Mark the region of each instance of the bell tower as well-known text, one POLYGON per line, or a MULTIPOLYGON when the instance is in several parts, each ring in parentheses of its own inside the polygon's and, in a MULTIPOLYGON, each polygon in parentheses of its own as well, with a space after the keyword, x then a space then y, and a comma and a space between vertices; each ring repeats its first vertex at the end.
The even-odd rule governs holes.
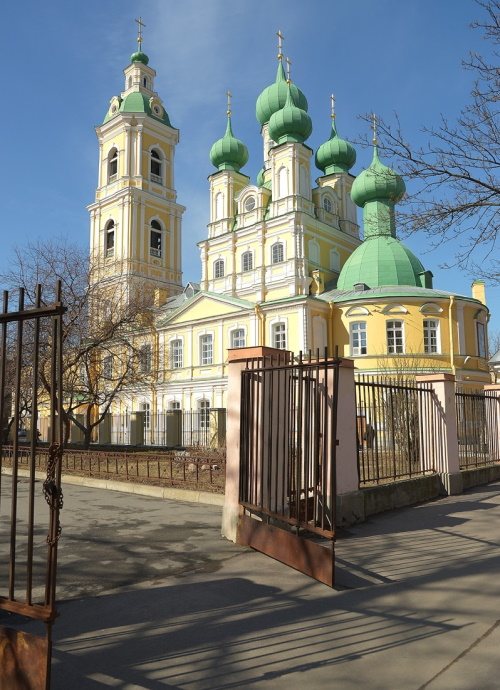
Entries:
POLYGON ((177 294, 182 290, 181 251, 181 224, 184 207, 178 204, 174 178, 174 160, 175 148, 179 141, 179 131, 172 126, 162 100, 156 92, 154 82, 156 71, 149 66, 149 58, 142 50, 142 31, 144 23, 138 18, 138 50, 132 54, 129 65, 124 70, 124 89, 119 96, 113 96, 103 122, 96 129, 99 145, 98 183, 94 202, 87 207, 90 213, 90 249, 92 281, 102 285, 104 300, 107 293, 129 302, 138 296, 159 306, 170 296, 177 294))

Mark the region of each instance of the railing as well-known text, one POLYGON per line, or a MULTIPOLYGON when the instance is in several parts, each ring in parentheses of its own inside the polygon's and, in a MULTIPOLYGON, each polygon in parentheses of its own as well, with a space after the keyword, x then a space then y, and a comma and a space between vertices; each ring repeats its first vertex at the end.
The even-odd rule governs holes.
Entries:
MULTIPOLYGON (((156 453, 135 453, 88 450, 65 450, 62 462, 62 474, 103 479, 112 479, 161 486, 181 487, 219 493, 224 493, 226 460, 225 451, 205 450, 175 451, 156 453)), ((48 448, 38 447, 35 456, 35 467, 38 471, 47 472, 48 448)), ((12 467, 13 450, 12 446, 3 446, 2 467, 12 467)), ((19 448, 18 453, 18 467, 28 469, 29 457, 29 449, 19 448)))
POLYGON ((498 432, 500 425, 500 399, 491 391, 466 392, 458 389, 455 395, 460 468, 467 469, 492 464, 500 461, 500 443, 498 432))
POLYGON ((406 479, 439 471, 442 457, 442 432, 438 406, 435 402, 432 389, 409 378, 358 375, 355 381, 357 413, 356 423, 359 481, 360 487, 406 479))

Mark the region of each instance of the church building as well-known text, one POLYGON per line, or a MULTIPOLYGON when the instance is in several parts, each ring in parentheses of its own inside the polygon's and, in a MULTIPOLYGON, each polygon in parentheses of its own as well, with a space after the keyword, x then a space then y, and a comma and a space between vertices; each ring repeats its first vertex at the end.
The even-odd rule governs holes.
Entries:
POLYGON ((200 242, 201 278, 183 286, 181 260, 183 206, 178 203, 175 185, 175 152, 180 133, 172 124, 153 82, 156 75, 140 43, 124 72, 124 91, 112 98, 102 124, 96 128, 99 146, 98 180, 95 200, 90 206, 90 253, 105 308, 112 308, 105 296, 118 284, 126 300, 147 293, 154 307, 154 330, 140 334, 154 367, 154 387, 142 386, 130 392, 113 411, 144 410, 152 414, 173 409, 196 410, 226 407, 227 349, 264 345, 296 352, 316 350, 353 358, 359 371, 375 373, 439 371, 453 373, 459 382, 489 383, 485 334, 488 318, 483 282, 475 281, 470 298, 434 288, 432 275, 397 237, 394 208, 405 192, 404 180, 380 160, 374 133, 372 164, 356 177, 351 172, 357 158, 353 146, 339 136, 332 102, 330 137, 315 152, 306 144, 313 128, 305 95, 285 74, 280 33, 276 79, 262 91, 256 102, 256 117, 262 133, 262 167, 255 181, 243 172, 249 156, 246 145, 234 135, 230 99, 224 135, 212 145, 209 157, 214 169, 209 177, 210 212, 205 240, 200 242), (363 235, 357 221, 357 207, 363 208, 363 235))

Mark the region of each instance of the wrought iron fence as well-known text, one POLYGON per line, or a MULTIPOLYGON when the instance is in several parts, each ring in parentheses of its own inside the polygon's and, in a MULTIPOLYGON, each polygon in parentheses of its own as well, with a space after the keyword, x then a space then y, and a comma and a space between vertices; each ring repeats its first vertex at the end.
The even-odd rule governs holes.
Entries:
POLYGON ((398 376, 394 378, 358 374, 355 380, 357 415, 356 423, 359 481, 360 487, 410 478, 439 471, 442 463, 442 422, 432 389, 409 378, 398 376))
POLYGON ((485 391, 469 392, 459 389, 455 395, 460 469, 467 469, 492 464, 500 461, 500 442, 497 431, 500 427, 500 398, 492 391, 485 391))
MULTIPOLYGON (((188 451, 171 451, 158 453, 136 452, 114 452, 91 450, 65 450, 62 462, 62 472, 67 475, 136 482, 160 486, 182 487, 220 493, 224 493, 226 458, 224 450, 194 450, 188 451)), ((38 447, 35 456, 35 470, 46 472, 49 455, 49 449, 45 447, 38 447)), ((19 469, 27 469, 30 457, 29 448, 20 448, 17 453, 19 469)), ((2 459, 3 467, 12 467, 13 446, 4 446, 2 450, 2 459)))

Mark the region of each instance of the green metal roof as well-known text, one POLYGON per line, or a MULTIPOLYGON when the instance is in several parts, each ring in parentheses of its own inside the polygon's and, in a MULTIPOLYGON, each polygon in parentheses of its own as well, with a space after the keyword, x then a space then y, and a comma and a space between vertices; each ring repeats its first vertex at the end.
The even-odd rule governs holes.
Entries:
POLYGON ((355 204, 362 207, 369 201, 389 201, 394 204, 400 200, 405 192, 405 185, 403 179, 393 170, 381 162, 378 156, 377 146, 375 144, 373 152, 373 158, 370 166, 359 174, 354 181, 351 193, 351 197, 355 204))
POLYGON ((132 54, 130 59, 131 63, 137 62, 141 62, 143 64, 147 65, 149 61, 149 57, 144 53, 141 51, 137 51, 132 54))
MULTIPOLYGON (((274 83, 264 89, 259 96, 256 103, 256 117, 260 124, 263 125, 268 122, 273 114, 284 107, 287 98, 288 86, 283 66, 280 59, 277 70, 276 79, 274 83)), ((307 111, 308 107, 307 99, 301 90, 294 84, 290 85, 294 101, 301 110, 307 111)))
POLYGON ((211 148, 210 157, 212 164, 220 170, 233 170, 237 172, 248 162, 248 149, 242 141, 235 137, 232 130, 231 118, 228 114, 226 130, 224 136, 215 142, 211 148))
POLYGON ((468 301, 481 306, 486 309, 488 308, 478 300, 473 298, 455 293, 415 286, 382 286, 366 290, 344 290, 334 289, 326 291, 316 297, 322 300, 329 302, 342 303, 356 301, 360 301, 365 302, 372 299, 387 298, 417 298, 423 302, 434 299, 443 299, 448 300, 452 296, 468 301))
POLYGON ((323 173, 327 175, 335 173, 347 172, 356 163, 356 152, 353 146, 348 142, 338 136, 335 125, 335 120, 332 118, 330 138, 319 147, 316 153, 315 159, 316 165, 323 173))
POLYGON ((139 91, 135 91, 130 93, 120 102, 120 106, 115 113, 108 112, 105 117, 103 123, 104 124, 120 113, 144 113, 161 122, 171 127, 172 126, 168 115, 165 109, 163 109, 163 113, 161 117, 157 116, 152 110, 149 102, 150 97, 139 91))
POLYGON ((397 239, 388 235, 379 235, 367 238, 351 255, 343 266, 338 279, 337 288, 341 290, 351 290, 355 284, 364 283, 370 288, 393 285, 402 286, 421 286, 420 274, 425 273, 425 268, 417 257, 397 239))

